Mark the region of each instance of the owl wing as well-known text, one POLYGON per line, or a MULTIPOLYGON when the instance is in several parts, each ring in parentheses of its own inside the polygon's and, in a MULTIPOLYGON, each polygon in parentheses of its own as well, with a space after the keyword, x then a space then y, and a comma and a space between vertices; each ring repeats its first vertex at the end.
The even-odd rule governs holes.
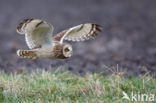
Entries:
POLYGON ((41 48, 45 48, 52 47, 52 40, 53 26, 44 21, 37 19, 24 19, 17 27, 17 32, 21 34, 25 34, 25 36, 26 42, 28 46, 30 49, 41 48))
POLYGON ((59 33, 55 36, 53 38, 54 41, 58 41, 62 43, 64 41, 62 40, 77 41, 81 41, 88 40, 94 38, 98 35, 99 32, 101 32, 101 26, 96 24, 88 23, 84 24, 83 24, 70 28, 59 33))

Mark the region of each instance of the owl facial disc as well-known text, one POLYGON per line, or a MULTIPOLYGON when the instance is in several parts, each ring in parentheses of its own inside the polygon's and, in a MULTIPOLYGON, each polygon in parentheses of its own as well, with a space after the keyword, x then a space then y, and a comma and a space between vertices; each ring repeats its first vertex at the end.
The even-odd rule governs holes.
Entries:
POLYGON ((71 57, 72 55, 72 46, 68 44, 66 44, 65 46, 64 44, 63 51, 63 55, 67 58, 71 57))

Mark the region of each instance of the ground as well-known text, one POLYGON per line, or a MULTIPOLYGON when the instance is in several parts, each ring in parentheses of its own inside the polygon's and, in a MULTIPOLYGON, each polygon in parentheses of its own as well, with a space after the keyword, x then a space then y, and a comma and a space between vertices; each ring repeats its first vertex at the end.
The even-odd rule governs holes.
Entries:
POLYGON ((125 78, 123 76, 124 74, 120 72, 107 76, 102 73, 100 73, 88 74, 82 77, 83 76, 78 76, 73 74, 69 72, 60 72, 59 69, 57 71, 53 72, 46 71, 42 70, 38 70, 34 72, 28 73, 24 73, 16 75, 17 74, 11 74, 9 75, 2 72, 0 72, 0 103, 137 103, 155 103, 156 101, 155 97, 156 93, 156 79, 151 77, 147 74, 147 75, 137 77, 125 78), (127 98, 123 98, 126 94, 127 98))
POLYGON ((65 66, 65 68, 77 74, 84 74, 87 72, 97 72, 106 71, 110 68, 117 68, 121 71, 127 71, 128 75, 137 75, 146 73, 148 70, 151 74, 156 75, 156 18, 156 1, 154 0, 89 0, 79 0, 75 1, 71 0, 65 1, 53 0, 33 0, 29 0, 25 1, 19 0, 13 1, 7 0, 5 1, 0 1, 0 14, 1 12, 0 21, 0 68, 6 72, 18 70, 29 70, 39 68, 55 70, 59 66, 65 66), (55 34, 60 31, 67 28, 84 23, 90 22, 99 24, 103 26, 103 32, 94 40, 78 43, 72 43, 73 45, 74 55, 70 58, 66 60, 41 60, 33 61, 26 59, 21 59, 16 56, 16 50, 21 49, 29 49, 26 45, 24 40, 24 36, 16 33, 16 26, 25 18, 38 18, 46 21, 54 25, 55 28, 54 33, 55 34))

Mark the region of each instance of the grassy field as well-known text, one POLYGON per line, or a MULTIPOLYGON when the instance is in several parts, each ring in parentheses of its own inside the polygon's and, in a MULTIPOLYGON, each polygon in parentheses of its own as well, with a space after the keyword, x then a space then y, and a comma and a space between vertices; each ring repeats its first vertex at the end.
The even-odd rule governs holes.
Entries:
MULTIPOLYGON (((40 71, 34 71, 36 72, 17 74, 6 74, 2 72, 0 72, 0 102, 9 103, 134 103, 134 101, 123 99, 123 92, 128 94, 130 96, 132 91, 133 92, 138 94, 137 96, 145 93, 149 96, 150 94, 154 94, 156 96, 156 79, 153 78, 149 76, 132 77, 128 78, 124 78, 122 73, 115 73, 111 75, 107 76, 102 73, 88 74, 82 77, 77 75, 72 74, 68 72, 62 72, 58 71, 54 72, 40 71)), ((152 101, 154 102, 152 103, 156 103, 156 101, 152 101)), ((156 97, 154 99, 156 100, 156 97)), ((138 101, 138 96, 137 99, 138 101)))

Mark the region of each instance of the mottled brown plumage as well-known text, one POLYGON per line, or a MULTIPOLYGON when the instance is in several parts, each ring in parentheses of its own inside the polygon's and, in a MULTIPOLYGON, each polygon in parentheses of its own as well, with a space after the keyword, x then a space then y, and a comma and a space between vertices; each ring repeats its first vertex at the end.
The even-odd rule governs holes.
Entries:
MULTIPOLYGON (((86 40, 93 39, 98 36, 98 33, 103 31, 101 30, 102 26, 96 24, 92 24, 91 27, 90 31, 84 35, 80 36, 75 39, 74 38, 70 39, 68 37, 64 37, 66 34, 70 29, 65 30, 59 33, 55 36, 53 38, 54 41, 61 41, 62 38, 66 40, 77 41, 82 41, 86 40)), ((82 25, 77 31, 77 32, 81 30, 82 29, 84 25, 82 25)))
POLYGON ((54 41, 60 41, 61 39, 68 30, 65 30, 59 33, 55 36, 53 38, 54 41))
POLYGON ((42 58, 57 59, 64 59, 68 58, 72 56, 72 47, 70 44, 62 42, 64 41, 62 40, 77 41, 82 41, 92 39, 98 36, 99 32, 101 32, 101 26, 96 24, 88 23, 79 25, 65 30, 57 34, 56 36, 52 37, 53 31, 53 26, 44 21, 37 19, 24 19, 17 27, 17 32, 21 34, 25 34, 26 43, 30 49, 31 50, 18 50, 17 53, 18 56, 24 58, 28 58, 34 60, 42 58))

